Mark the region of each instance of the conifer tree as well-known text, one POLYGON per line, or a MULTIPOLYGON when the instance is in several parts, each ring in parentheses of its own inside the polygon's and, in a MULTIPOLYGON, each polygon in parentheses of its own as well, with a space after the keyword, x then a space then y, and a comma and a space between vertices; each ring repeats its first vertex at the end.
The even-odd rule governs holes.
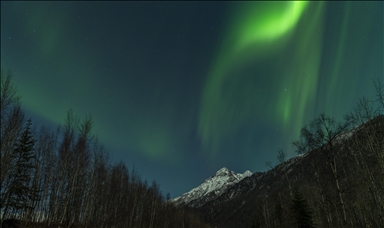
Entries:
POLYGON ((31 119, 29 119, 25 129, 22 133, 20 138, 16 144, 14 151, 12 155, 11 164, 12 169, 11 172, 11 184, 6 195, 6 199, 4 207, 4 218, 7 214, 9 208, 14 210, 12 211, 19 212, 22 210, 28 209, 28 201, 32 198, 36 198, 37 194, 35 190, 31 189, 31 181, 33 172, 35 168, 33 160, 35 157, 34 152, 34 148, 35 140, 32 135, 30 127, 31 127, 31 119))
POLYGON ((313 217, 312 219, 313 212, 312 210, 307 203, 306 199, 305 199, 300 191, 296 188, 295 188, 294 192, 294 196, 293 196, 291 208, 293 217, 293 224, 295 227, 302 228, 310 228, 314 227, 313 217))

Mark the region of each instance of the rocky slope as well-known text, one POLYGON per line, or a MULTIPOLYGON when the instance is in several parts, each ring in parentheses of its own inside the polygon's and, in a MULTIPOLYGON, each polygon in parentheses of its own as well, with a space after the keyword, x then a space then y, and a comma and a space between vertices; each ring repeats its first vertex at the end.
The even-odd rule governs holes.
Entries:
POLYGON ((186 193, 179 197, 175 198, 171 200, 174 204, 179 206, 186 205, 192 207, 199 207, 210 201, 214 200, 223 194, 227 189, 243 180, 244 179, 251 176, 253 174, 248 170, 242 174, 233 172, 225 167, 223 167, 212 176, 207 179, 199 186, 186 193))

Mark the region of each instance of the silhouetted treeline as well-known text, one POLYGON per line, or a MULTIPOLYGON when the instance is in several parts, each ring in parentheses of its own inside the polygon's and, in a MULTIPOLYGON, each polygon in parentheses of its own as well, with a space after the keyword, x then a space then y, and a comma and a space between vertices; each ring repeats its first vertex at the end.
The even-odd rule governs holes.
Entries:
POLYGON ((292 143, 298 154, 305 156, 306 162, 299 165, 301 169, 295 174, 285 165, 281 166, 282 171, 281 180, 283 184, 279 190, 274 190, 258 198, 259 211, 255 212, 254 221, 255 227, 384 227, 384 87, 381 81, 377 79, 374 83, 376 90, 376 97, 370 100, 364 97, 359 100, 354 109, 345 116, 344 120, 338 122, 324 113, 313 120, 306 126, 301 129, 300 139, 292 143), (306 206, 301 206, 300 210, 293 211, 293 205, 295 200, 290 189, 284 187, 293 185, 299 188, 306 206), (297 211, 307 219, 297 216, 297 211), (287 175, 287 168, 292 173, 287 175))
POLYGON ((70 109, 67 113, 64 126, 54 131, 43 126, 39 128, 33 125, 30 119, 26 122, 23 110, 20 105, 20 99, 11 81, 12 72, 1 69, 1 181, 1 222, 8 220, 15 219, 24 225, 40 223, 47 226, 86 227, 207 227, 196 216, 182 208, 175 208, 162 194, 158 184, 154 181, 150 184, 142 180, 137 172, 133 169, 129 170, 123 162, 112 164, 109 160, 108 153, 91 132, 93 123, 90 116, 80 121, 70 109))
POLYGON ((357 102, 355 108, 351 111, 339 122, 325 114, 321 114, 301 129, 300 138, 292 144, 299 156, 286 161, 286 153, 280 149, 277 154, 278 165, 262 175, 250 177, 249 191, 236 197, 230 198, 236 192, 235 185, 228 196, 221 196, 215 202, 211 202, 196 210, 204 220, 218 227, 273 227, 277 228, 290 227, 384 227, 384 84, 378 79, 374 83, 376 90, 376 96, 370 99, 362 98, 357 102))
POLYGON ((333 119, 323 115, 311 122, 309 126, 302 129, 300 140, 296 141, 294 145, 305 157, 294 166, 284 162, 271 171, 277 176, 267 184, 267 188, 258 195, 255 200, 256 210, 253 216, 253 227, 384 227, 384 149, 384 115, 380 114, 363 123, 359 126, 345 130, 346 124, 337 124, 333 119), (290 185, 299 190, 299 197, 303 203, 297 205, 298 192, 291 193, 290 185))
POLYGON ((298 154, 305 155, 306 162, 298 165, 299 173, 294 173, 285 165, 280 165, 282 186, 258 197, 257 202, 259 207, 253 218, 253 227, 384 227, 384 84, 378 79, 374 84, 377 96, 370 100, 364 97, 359 100, 354 109, 345 116, 344 120, 339 122, 323 113, 313 120, 306 126, 301 129, 299 140, 293 142, 293 146, 298 154), (297 198, 297 191, 292 195, 292 189, 284 187, 294 185, 299 188, 303 204, 293 207, 297 198))

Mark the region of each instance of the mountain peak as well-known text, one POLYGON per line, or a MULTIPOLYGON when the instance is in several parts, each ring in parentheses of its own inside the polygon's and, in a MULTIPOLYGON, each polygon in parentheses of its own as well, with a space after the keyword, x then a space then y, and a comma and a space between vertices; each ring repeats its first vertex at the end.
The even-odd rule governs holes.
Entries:
POLYGON ((224 167, 222 168, 221 169, 217 171, 215 176, 218 176, 222 174, 229 174, 231 172, 228 168, 224 167))
POLYGON ((245 177, 251 176, 253 173, 251 171, 247 170, 248 171, 245 171, 242 175, 245 177))
POLYGON ((234 172, 225 167, 224 167, 217 171, 215 175, 207 179, 199 186, 186 193, 179 197, 172 199, 173 202, 177 205, 188 204, 191 202, 195 201, 194 203, 199 205, 218 197, 227 189, 235 184, 239 182, 246 177, 247 177, 253 174, 248 170, 242 174, 234 172))

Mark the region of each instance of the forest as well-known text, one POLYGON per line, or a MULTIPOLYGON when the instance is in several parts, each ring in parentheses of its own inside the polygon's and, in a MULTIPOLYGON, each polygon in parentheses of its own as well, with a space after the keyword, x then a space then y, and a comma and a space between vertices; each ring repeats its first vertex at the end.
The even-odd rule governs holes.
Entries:
POLYGON ((147 183, 134 168, 129 169, 123 162, 111 162, 108 151, 92 133, 93 122, 90 115, 82 119, 69 109, 62 125, 53 130, 45 126, 36 126, 31 119, 26 118, 16 86, 12 82, 12 70, 1 70, 1 99, 0 103, 1 121, 1 227, 211 227, 312 227, 384 227, 384 84, 379 80, 373 81, 376 91, 376 97, 372 99, 362 98, 356 103, 355 109, 346 114, 343 122, 338 122, 325 114, 320 115, 301 129, 300 138, 291 144, 299 156, 287 160, 284 150, 278 150, 277 155, 278 164, 273 168, 269 161, 270 171, 247 178, 212 202, 207 203, 199 208, 177 207, 169 202, 170 194, 164 196, 156 182, 147 183))
POLYGON ((54 130, 44 126, 34 126, 32 119, 27 119, 21 105, 21 99, 15 86, 12 82, 12 70, 1 70, 1 101, 0 105, 1 119, 1 221, 2 227, 207 227, 200 219, 184 208, 177 208, 167 201, 170 197, 169 194, 163 195, 158 184, 154 181, 150 184, 143 180, 134 168, 130 169, 122 162, 114 163, 110 161, 108 152, 92 133, 93 122, 90 116, 80 119, 72 110, 68 111, 63 125, 54 130))
POLYGON ((325 114, 321 114, 306 125, 301 130, 299 139, 293 141, 292 146, 298 155, 286 161, 287 156, 283 149, 278 149, 276 155, 277 165, 273 166, 271 162, 266 162, 271 169, 264 173, 257 173, 244 180, 213 201, 206 204, 195 210, 204 220, 219 227, 300 227, 346 227, 384 227, 384 85, 379 79, 372 82, 377 95, 372 98, 361 97, 352 110, 346 114, 340 122, 325 114))

